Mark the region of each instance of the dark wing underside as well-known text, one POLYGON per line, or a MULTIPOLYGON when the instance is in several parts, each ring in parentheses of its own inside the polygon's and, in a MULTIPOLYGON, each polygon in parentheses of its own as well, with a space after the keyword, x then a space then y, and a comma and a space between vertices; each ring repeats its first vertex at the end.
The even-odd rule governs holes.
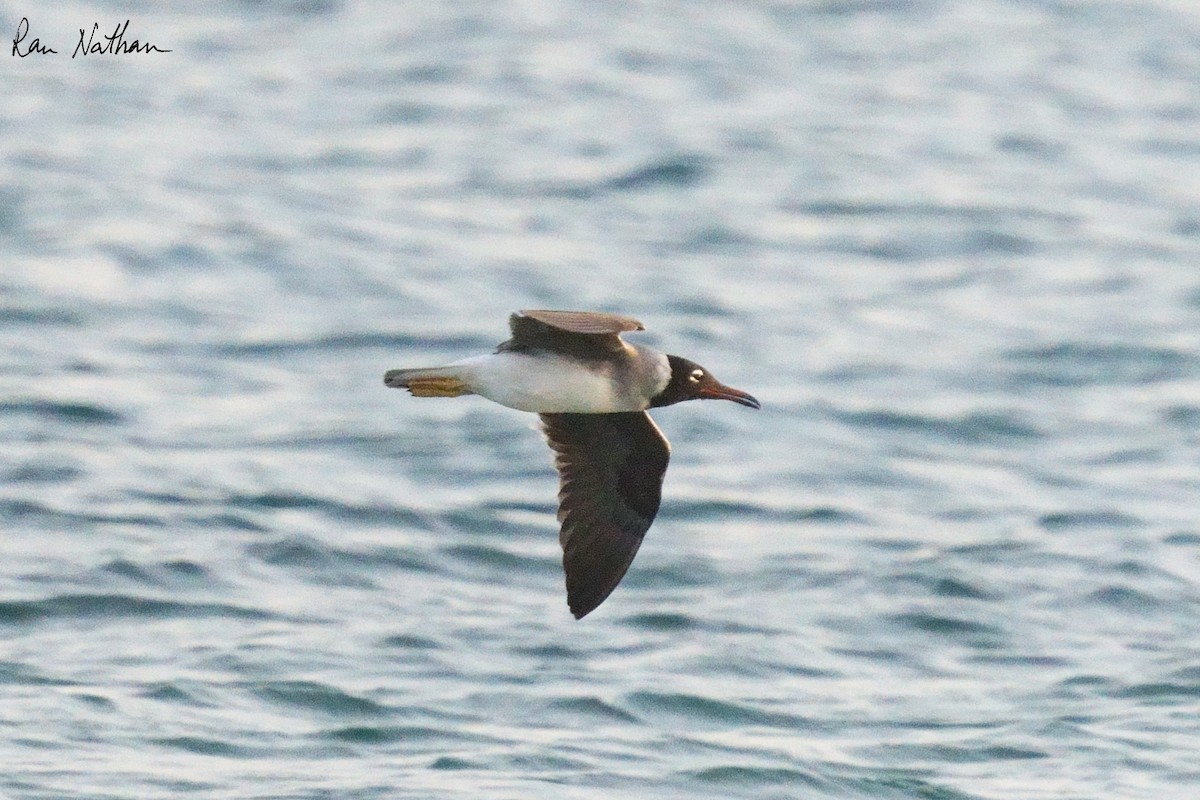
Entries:
POLYGON ((625 346, 618 336, 621 332, 644 330, 644 325, 632 318, 608 313, 572 311, 524 310, 510 316, 509 321, 512 337, 497 348, 497 352, 512 351, 518 352, 549 351, 584 359, 603 359, 623 350, 625 346))
POLYGON ((576 618, 581 618, 603 602, 624 576, 659 508, 662 484, 669 459, 670 445, 646 412, 599 414, 540 414, 546 437, 555 454, 555 465, 560 475, 559 509, 558 514, 569 607, 576 618))

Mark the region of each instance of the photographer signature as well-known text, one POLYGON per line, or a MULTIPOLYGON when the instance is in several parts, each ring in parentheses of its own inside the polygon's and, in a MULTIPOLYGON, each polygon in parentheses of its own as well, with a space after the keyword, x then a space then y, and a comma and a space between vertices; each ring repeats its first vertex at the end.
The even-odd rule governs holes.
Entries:
MULTIPOLYGON (((137 39, 127 42, 125 36, 130 23, 128 19, 115 27, 113 33, 109 35, 95 36, 99 30, 99 23, 94 23, 91 32, 87 33, 84 28, 79 29, 79 39, 71 58, 81 55, 120 55, 133 53, 172 52, 158 47, 148 42, 143 43, 137 39)), ((23 58, 33 54, 39 55, 56 54, 59 52, 43 42, 37 36, 24 45, 30 29, 28 18, 22 17, 18 25, 16 34, 12 41, 11 56, 23 58)))

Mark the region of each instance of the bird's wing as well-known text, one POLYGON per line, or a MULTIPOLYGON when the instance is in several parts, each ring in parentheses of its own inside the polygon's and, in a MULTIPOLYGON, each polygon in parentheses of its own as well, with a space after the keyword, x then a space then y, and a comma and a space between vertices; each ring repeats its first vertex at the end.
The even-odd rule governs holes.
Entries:
POLYGON ((522 316, 533 319, 546 325, 568 332, 582 334, 618 334, 624 332, 645 330, 644 325, 632 317, 600 312, 540 310, 522 310, 516 317, 522 316))
POLYGON ((509 321, 512 337, 498 347, 498 351, 551 351, 582 358, 605 358, 624 349, 625 345, 619 338, 620 332, 644 330, 642 323, 633 318, 607 313, 574 311, 524 310, 510 316, 509 321))
POLYGON ((555 453, 555 465, 560 475, 559 509, 558 514, 569 607, 576 618, 581 618, 603 602, 624 576, 659 508, 662 484, 669 459, 670 445, 646 412, 597 414, 540 414, 547 441, 555 453))

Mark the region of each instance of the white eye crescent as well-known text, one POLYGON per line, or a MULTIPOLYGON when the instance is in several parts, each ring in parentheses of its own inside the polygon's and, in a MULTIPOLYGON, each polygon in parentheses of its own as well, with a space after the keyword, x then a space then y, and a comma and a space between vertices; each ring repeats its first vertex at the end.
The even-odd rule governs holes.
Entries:
POLYGON ((703 370, 699 369, 694 369, 689 375, 689 380, 693 383, 698 383, 704 376, 703 370))

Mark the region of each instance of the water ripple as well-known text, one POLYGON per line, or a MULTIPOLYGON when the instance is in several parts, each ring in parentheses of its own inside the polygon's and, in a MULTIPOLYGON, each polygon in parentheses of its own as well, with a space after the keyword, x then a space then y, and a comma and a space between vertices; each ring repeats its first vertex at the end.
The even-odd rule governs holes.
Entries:
POLYGON ((0 601, 0 624, 24 624, 55 620, 85 620, 99 618, 143 618, 148 619, 217 617, 233 619, 267 620, 276 619, 275 615, 256 609, 220 603, 175 601, 118 594, 79 594, 75 595, 60 595, 38 600, 16 600, 0 601))
POLYGON ((633 693, 626 697, 625 702, 650 717, 662 720, 675 720, 689 724, 754 725, 795 727, 805 724, 803 720, 792 715, 762 711, 745 704, 740 704, 687 693, 642 691, 633 693))
POLYGON ((1068 342, 1041 347, 1011 350, 1005 355, 1015 367, 1014 380, 1024 385, 1042 385, 1056 387, 1076 387, 1094 385, 1147 384, 1183 378, 1196 375, 1200 361, 1195 355, 1172 348, 1120 343, 1107 344, 1068 342))
POLYGON ((270 681, 252 685, 248 687, 258 696, 270 702, 331 716, 376 716, 389 714, 389 708, 376 702, 323 683, 312 681, 270 681))
POLYGON ((860 427, 920 435, 930 435, 957 442, 972 443, 1020 441, 1040 438, 1042 434, 1037 427, 1010 413, 974 413, 955 418, 943 418, 927 415, 880 410, 876 411, 835 412, 834 417, 846 423, 860 427))
POLYGON ((127 417, 120 412, 104 406, 88 403, 61 402, 42 400, 28 400, 24 401, 11 401, 0 403, 0 415, 29 415, 42 420, 57 422, 69 425, 117 425, 127 421, 127 417))

